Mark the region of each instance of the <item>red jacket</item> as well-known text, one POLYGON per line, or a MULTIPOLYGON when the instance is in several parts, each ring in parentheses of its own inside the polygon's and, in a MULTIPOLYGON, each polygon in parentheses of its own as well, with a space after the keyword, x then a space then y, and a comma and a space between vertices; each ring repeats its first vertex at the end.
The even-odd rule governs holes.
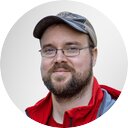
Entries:
POLYGON ((99 85, 95 77, 94 79, 92 95, 91 99, 88 105, 89 106, 82 106, 66 111, 64 115, 64 120, 62 125, 58 124, 53 121, 52 112, 52 100, 51 93, 50 93, 44 98, 39 101, 33 106, 26 109, 26 114, 32 119, 42 124, 58 127, 58 126, 63 127, 73 127, 85 124, 90 122, 94 120, 106 112, 114 103, 119 96, 120 95, 120 91, 104 85, 99 85))

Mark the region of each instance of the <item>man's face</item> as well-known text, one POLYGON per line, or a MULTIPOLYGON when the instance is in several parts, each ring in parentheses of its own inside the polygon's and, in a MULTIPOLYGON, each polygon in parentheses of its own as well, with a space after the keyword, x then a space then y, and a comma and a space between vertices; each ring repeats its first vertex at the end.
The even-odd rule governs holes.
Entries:
MULTIPOLYGON (((51 58, 43 57, 42 56, 41 68, 41 72, 42 78, 47 88, 55 95, 61 98, 67 98, 72 97, 80 92, 89 82, 92 76, 92 68, 95 63, 96 55, 97 52, 95 48, 95 50, 91 50, 89 48, 81 50, 80 49, 80 54, 76 56, 72 57, 69 57, 65 56, 61 50, 58 50, 56 56, 51 58)), ((89 46, 89 40, 87 35, 76 31, 72 29, 66 25, 62 24, 58 24, 60 25, 53 25, 46 30, 43 35, 41 39, 41 48, 49 48, 64 49, 68 47, 69 48, 81 48, 89 46)))

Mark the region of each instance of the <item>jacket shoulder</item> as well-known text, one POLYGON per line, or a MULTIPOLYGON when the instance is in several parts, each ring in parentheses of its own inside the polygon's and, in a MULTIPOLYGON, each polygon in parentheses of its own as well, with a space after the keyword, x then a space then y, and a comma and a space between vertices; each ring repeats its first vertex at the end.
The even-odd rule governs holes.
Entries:
POLYGON ((26 109, 25 111, 27 116, 36 121, 40 123, 45 124, 50 113, 51 113, 52 105, 51 94, 49 93, 46 97, 40 100, 34 105, 27 108, 26 109))
POLYGON ((99 117, 109 110, 111 108, 118 98, 121 92, 121 91, 115 89, 111 87, 109 87, 105 85, 101 85, 101 90, 102 88, 103 94, 104 94, 103 99, 98 111, 97 117, 99 117))
POLYGON ((106 90, 112 97, 113 99, 117 99, 119 96, 121 92, 121 91, 118 90, 108 86, 104 85, 100 85, 102 89, 106 90))

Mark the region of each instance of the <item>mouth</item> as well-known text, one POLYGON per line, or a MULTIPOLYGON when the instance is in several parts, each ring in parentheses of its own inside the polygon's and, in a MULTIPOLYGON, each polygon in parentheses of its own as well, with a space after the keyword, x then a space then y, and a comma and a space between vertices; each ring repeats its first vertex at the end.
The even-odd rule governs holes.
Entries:
POLYGON ((69 70, 63 68, 59 68, 53 71, 54 72, 69 72, 69 70))

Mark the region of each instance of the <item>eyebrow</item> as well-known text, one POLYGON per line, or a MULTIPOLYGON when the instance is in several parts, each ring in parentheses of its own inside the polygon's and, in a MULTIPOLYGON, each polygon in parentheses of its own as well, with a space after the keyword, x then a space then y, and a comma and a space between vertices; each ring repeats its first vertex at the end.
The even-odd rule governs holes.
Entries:
MULTIPOLYGON (((74 42, 65 42, 64 46, 77 45, 77 46, 81 45, 81 43, 76 41, 72 41, 74 42)), ((44 43, 43 48, 50 47, 55 47, 53 44, 49 43, 50 44, 45 44, 44 43)))
POLYGON ((81 43, 76 41, 72 42, 66 42, 65 46, 66 45, 81 45, 81 43))
POLYGON ((51 44, 47 44, 43 45, 43 48, 50 47, 55 47, 51 44))

